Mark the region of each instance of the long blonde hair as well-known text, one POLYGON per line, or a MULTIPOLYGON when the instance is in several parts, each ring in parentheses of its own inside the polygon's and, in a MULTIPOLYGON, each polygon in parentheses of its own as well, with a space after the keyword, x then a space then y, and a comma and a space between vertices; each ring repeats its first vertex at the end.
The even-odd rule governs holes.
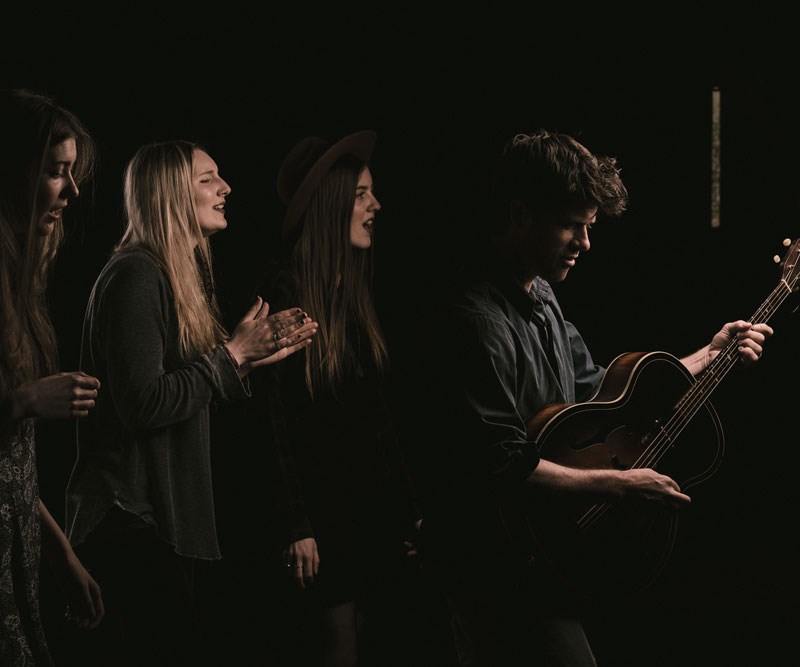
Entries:
POLYGON ((206 353, 228 338, 222 323, 214 291, 211 254, 208 239, 204 238, 197 217, 194 202, 193 167, 195 151, 204 150, 197 143, 175 140, 148 144, 139 148, 127 164, 124 175, 124 198, 126 226, 122 237, 113 252, 123 252, 136 249, 146 252, 158 265, 167 277, 173 292, 177 314, 181 353, 188 359, 206 353))
POLYGON ((335 388, 348 373, 359 370, 358 350, 348 335, 348 325, 354 323, 364 331, 373 361, 380 372, 388 366, 388 349, 374 307, 372 297, 373 251, 353 248, 350 238, 350 228, 359 174, 365 166, 351 156, 344 156, 331 168, 310 200, 300 223, 300 230, 289 255, 288 265, 297 282, 300 302, 319 324, 316 343, 306 349, 306 384, 312 396, 322 387, 335 388))
POLYGON ((45 298, 48 274, 64 237, 63 223, 57 219, 50 234, 43 237, 37 230, 37 196, 49 149, 70 138, 76 141, 77 156, 72 174, 76 184, 81 185, 89 178, 94 168, 96 150, 93 139, 76 116, 43 95, 27 90, 4 91, 0 100, 0 218, 0 401, 8 397, 17 386, 55 371, 58 363, 57 345, 45 298))

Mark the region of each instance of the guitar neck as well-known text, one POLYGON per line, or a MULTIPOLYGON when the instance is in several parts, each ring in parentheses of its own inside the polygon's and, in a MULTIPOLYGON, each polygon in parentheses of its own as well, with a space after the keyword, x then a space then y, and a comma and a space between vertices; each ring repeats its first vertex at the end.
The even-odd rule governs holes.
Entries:
MULTIPOLYGON (((737 363, 739 357, 738 348, 738 340, 734 337, 709 365, 697 381, 684 396, 678 404, 678 408, 692 408, 696 412, 737 363)), ((771 319, 792 292, 792 289, 783 279, 756 311, 747 321, 753 323, 766 323, 771 319)))

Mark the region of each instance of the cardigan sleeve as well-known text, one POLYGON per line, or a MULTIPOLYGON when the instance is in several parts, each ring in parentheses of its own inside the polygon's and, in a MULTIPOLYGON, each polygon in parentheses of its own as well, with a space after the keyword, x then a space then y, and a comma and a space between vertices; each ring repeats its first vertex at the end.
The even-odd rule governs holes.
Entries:
POLYGON ((249 396, 249 388, 240 379, 231 361, 221 346, 176 368, 165 369, 165 353, 170 322, 175 316, 172 292, 164 275, 149 258, 134 253, 120 258, 94 298, 92 306, 96 310, 92 319, 93 353, 106 360, 108 387, 122 422, 131 428, 156 429, 183 421, 200 411, 213 400, 230 401, 249 396))

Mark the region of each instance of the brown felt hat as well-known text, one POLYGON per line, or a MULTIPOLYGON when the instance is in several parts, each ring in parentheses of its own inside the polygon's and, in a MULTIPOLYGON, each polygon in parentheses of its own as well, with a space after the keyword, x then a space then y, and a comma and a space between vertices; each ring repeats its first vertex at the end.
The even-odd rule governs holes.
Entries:
POLYGON ((305 211, 309 201, 323 179, 335 162, 344 155, 353 155, 367 165, 371 157, 376 141, 376 132, 368 130, 351 133, 333 144, 319 137, 307 137, 298 142, 286 156, 279 170, 277 180, 277 193, 287 207, 282 226, 282 234, 285 239, 290 235, 305 211))

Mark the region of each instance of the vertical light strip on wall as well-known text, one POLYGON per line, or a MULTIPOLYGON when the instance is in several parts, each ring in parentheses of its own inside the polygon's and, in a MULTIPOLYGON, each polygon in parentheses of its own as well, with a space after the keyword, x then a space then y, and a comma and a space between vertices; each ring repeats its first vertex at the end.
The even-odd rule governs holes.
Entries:
POLYGON ((711 167, 711 227, 716 228, 720 227, 720 156, 721 147, 720 124, 720 91, 718 87, 712 88, 712 122, 711 126, 712 134, 711 167))

